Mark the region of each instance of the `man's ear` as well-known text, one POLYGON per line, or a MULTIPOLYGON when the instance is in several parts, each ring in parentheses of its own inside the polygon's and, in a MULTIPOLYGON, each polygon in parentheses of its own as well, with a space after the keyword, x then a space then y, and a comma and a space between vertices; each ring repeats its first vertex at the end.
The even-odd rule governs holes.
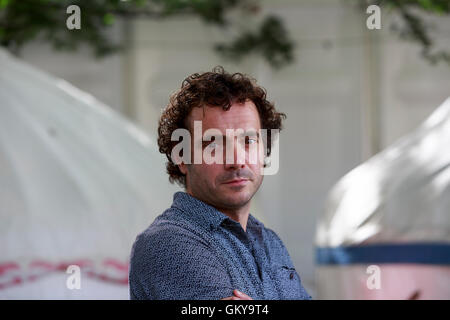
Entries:
POLYGON ((187 165, 183 162, 181 162, 178 166, 180 171, 185 175, 187 174, 187 165))

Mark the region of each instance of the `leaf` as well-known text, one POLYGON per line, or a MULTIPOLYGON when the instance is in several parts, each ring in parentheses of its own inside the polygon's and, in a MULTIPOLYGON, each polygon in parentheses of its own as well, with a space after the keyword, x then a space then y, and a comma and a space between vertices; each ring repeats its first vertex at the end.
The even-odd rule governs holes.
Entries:
POLYGON ((0 0, 0 10, 6 8, 7 5, 8 7, 9 1, 9 0, 0 0))
POLYGON ((103 17, 103 23, 106 25, 111 25, 113 24, 115 20, 115 16, 114 15, 110 13, 106 13, 103 17))

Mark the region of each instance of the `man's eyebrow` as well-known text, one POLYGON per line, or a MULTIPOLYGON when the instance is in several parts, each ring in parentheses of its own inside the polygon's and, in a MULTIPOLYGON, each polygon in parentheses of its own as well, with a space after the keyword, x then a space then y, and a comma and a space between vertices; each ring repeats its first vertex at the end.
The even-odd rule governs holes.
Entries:
POLYGON ((258 131, 253 129, 249 129, 249 130, 242 132, 244 133, 239 136, 257 136, 259 139, 259 135, 260 136, 258 131))
MULTIPOLYGON (((211 141, 212 139, 212 137, 220 139, 225 139, 226 137, 226 135, 220 134, 207 134, 203 136, 203 141, 211 141)), ((239 137, 246 136, 256 136, 259 138, 260 136, 259 131, 252 129, 248 129, 250 130, 245 131, 240 134, 239 133, 239 137)))

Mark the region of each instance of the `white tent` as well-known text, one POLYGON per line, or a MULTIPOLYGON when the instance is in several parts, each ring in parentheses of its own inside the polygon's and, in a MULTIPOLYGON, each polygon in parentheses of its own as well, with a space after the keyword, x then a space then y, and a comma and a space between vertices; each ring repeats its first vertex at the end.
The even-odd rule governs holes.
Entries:
POLYGON ((324 214, 319 221, 316 240, 317 250, 317 290, 319 298, 360 299, 450 299, 450 97, 417 129, 353 170, 341 179, 331 191, 324 214))
POLYGON ((137 234, 147 227, 172 201, 172 195, 178 188, 169 184, 164 166, 165 158, 157 152, 155 141, 109 108, 88 94, 79 90, 63 80, 52 77, 21 62, 6 52, 0 50, 0 298, 58 298, 62 299, 91 298, 128 298, 128 262, 132 244, 137 234), (69 265, 78 265, 81 269, 81 289, 69 289, 66 284, 68 277, 66 270, 69 265))

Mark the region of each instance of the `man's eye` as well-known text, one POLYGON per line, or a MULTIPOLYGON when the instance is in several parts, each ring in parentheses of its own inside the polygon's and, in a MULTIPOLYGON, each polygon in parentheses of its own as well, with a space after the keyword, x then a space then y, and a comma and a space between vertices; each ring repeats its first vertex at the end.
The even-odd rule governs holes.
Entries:
POLYGON ((257 143, 257 139, 255 138, 248 138, 247 136, 246 140, 246 144, 252 144, 257 143))

